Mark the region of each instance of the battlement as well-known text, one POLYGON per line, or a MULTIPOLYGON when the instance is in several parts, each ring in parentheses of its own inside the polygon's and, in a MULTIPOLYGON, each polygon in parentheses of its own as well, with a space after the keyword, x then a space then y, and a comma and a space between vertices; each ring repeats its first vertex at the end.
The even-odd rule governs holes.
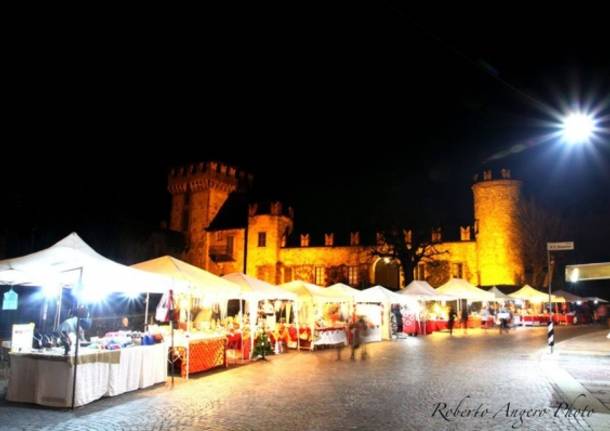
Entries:
POLYGON ((294 212, 293 208, 289 206, 285 207, 280 201, 271 201, 273 202, 261 203, 253 203, 248 206, 248 213, 249 217, 253 217, 259 215, 284 216, 294 220, 294 212))
POLYGON ((193 191, 197 191, 209 188, 217 188, 227 192, 231 192, 242 186, 248 187, 252 184, 253 176, 232 166, 215 161, 209 161, 172 168, 169 173, 168 178, 168 189, 171 194, 179 194, 184 193, 188 190, 193 191))
POLYGON ((486 169, 481 173, 475 174, 473 179, 475 183, 484 181, 503 180, 512 180, 512 175, 510 169, 502 168, 496 174, 500 175, 494 179, 494 173, 492 169, 486 169))

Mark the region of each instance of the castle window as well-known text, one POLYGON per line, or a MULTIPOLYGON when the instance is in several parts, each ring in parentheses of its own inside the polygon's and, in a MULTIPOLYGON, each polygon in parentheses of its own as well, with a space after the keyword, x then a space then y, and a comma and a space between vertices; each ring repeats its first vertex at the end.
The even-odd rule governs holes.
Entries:
POLYGON ((320 266, 316 266, 314 270, 315 280, 315 284, 322 286, 325 284, 325 268, 320 266))
POLYGON ((259 232, 258 235, 258 247, 266 247, 266 232, 259 232))
POLYGON ((349 266, 348 271, 348 282, 350 286, 357 286, 359 281, 358 278, 358 266, 349 266))
POLYGON ((452 263, 451 266, 451 276, 454 278, 463 278, 463 263, 452 263))

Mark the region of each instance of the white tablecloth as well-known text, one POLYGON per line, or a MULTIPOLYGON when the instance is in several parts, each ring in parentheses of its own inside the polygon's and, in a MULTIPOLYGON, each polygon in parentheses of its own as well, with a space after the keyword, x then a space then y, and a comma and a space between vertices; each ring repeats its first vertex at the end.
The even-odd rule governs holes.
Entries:
POLYGON ((347 338, 346 334, 345 329, 342 328, 340 329, 324 330, 316 331, 317 335, 313 343, 315 345, 326 345, 347 344, 347 338))
MULTIPOLYGON (((95 362, 79 364, 77 371, 75 399, 75 406, 85 405, 104 396, 113 396, 165 381, 167 376, 167 346, 162 343, 150 346, 136 346, 121 350, 119 363, 95 362)), ((43 355, 29 355, 11 354, 10 376, 6 400, 31 403, 54 407, 71 407, 74 367, 67 358, 53 358, 43 355)), ((83 349, 83 355, 88 355, 87 351, 83 349)))

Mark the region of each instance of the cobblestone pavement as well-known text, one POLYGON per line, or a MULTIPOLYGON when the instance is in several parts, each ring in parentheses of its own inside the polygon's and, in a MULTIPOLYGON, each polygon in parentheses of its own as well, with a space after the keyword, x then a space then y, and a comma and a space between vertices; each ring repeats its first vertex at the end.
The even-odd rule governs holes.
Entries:
MULTIPOLYGON (((536 353, 545 344, 546 328, 519 328, 501 336, 495 331, 470 330, 468 335, 436 334, 368 345, 369 359, 350 361, 346 349, 338 362, 333 350, 284 354, 264 362, 203 374, 186 382, 179 379, 174 387, 161 386, 95 402, 74 411, 61 411, 0 402, 0 429, 5 430, 327 430, 496 430, 512 429, 535 430, 603 430, 610 420, 592 428, 585 419, 565 418, 565 411, 554 417, 556 400, 551 384, 543 378, 536 353), (437 402, 453 408, 466 397, 460 409, 481 407, 490 410, 484 417, 453 417, 446 411, 449 421, 434 413, 437 402), (506 409, 550 409, 540 417, 525 417, 523 423, 516 417, 506 417, 506 409)), ((557 329, 557 340, 585 333, 589 328, 561 328, 557 329)))

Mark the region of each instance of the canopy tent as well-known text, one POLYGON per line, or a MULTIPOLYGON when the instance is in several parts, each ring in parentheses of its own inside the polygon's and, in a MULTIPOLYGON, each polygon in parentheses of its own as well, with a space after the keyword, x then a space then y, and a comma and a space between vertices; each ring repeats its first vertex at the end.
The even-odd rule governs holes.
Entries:
MULTIPOLYGON (((390 339, 391 337, 390 316, 392 304, 400 304, 402 305, 409 304, 415 307, 417 303, 415 298, 404 295, 400 295, 381 286, 377 285, 361 291, 357 299, 358 303, 368 304, 372 303, 376 304, 380 304, 381 309, 381 318, 379 330, 379 339, 390 339)), ((357 304, 357 312, 360 313, 360 310, 366 310, 363 304, 357 304)))
POLYGON ((458 299, 451 295, 443 295, 437 292, 428 282, 421 280, 414 280, 405 288, 397 292, 398 294, 407 296, 422 301, 448 301, 458 299))
POLYGON ((325 317, 324 311, 325 304, 340 304, 339 309, 333 311, 333 317, 325 316, 334 322, 331 326, 343 315, 347 318, 350 312, 346 304, 353 302, 353 297, 339 290, 345 290, 337 287, 333 289, 323 288, 319 286, 299 280, 295 280, 281 285, 280 287, 296 295, 298 304, 298 317, 301 325, 310 327, 313 335, 317 320, 325 321, 325 317))
POLYGON ((343 295, 350 297, 354 302, 362 291, 356 289, 342 283, 336 283, 326 288, 326 290, 332 291, 337 293, 343 295))
MULTIPOLYGON (((231 273, 221 277, 224 279, 234 283, 240 288, 241 297, 248 300, 249 305, 248 310, 250 318, 250 328, 251 334, 255 334, 255 329, 257 325, 258 305, 258 301, 271 300, 283 300, 294 301, 298 298, 294 293, 273 285, 264 281, 254 278, 242 273, 231 273)), ((254 336, 251 336, 251 353, 254 349, 254 336)), ((298 329, 298 317, 296 324, 298 329)))
POLYGON ((295 300, 297 295, 279 287, 258 279, 252 277, 242 273, 232 273, 223 276, 222 278, 238 285, 242 297, 249 299, 262 300, 272 300, 276 299, 281 300, 295 300))
POLYGON ((453 278, 435 290, 440 294, 448 294, 460 299, 465 299, 472 302, 483 301, 495 301, 495 295, 482 289, 476 287, 463 279, 457 278, 453 278))
POLYGON ((309 300, 321 302, 336 302, 334 303, 349 302, 352 298, 350 295, 343 292, 338 288, 331 289, 327 288, 323 288, 319 286, 299 280, 296 280, 280 285, 280 287, 294 293, 294 294, 298 296, 299 300, 309 300))
POLYGON ((357 300, 359 302, 384 303, 385 304, 405 304, 414 303, 416 300, 405 295, 401 295, 395 292, 389 290, 381 286, 378 285, 362 290, 357 300))
POLYGON ((585 300, 600 303, 607 303, 608 301, 598 297, 586 297, 585 300))
MULTIPOLYGON (((565 302, 572 302, 587 301, 587 299, 576 295, 571 293, 564 290, 560 290, 553 292, 553 296, 564 298, 565 302)), ((547 296, 547 302, 548 300, 548 293, 547 296)))
MULTIPOLYGON (((219 303, 222 316, 227 315, 227 301, 230 299, 238 299, 240 296, 240 288, 236 284, 226 280, 200 268, 194 266, 175 258, 166 255, 158 258, 138 263, 131 267, 149 272, 163 275, 182 282, 188 286, 189 304, 187 314, 187 324, 190 329, 191 321, 195 316, 191 316, 190 308, 193 308, 193 298, 199 299, 209 303, 219 303)), ((148 297, 147 295, 146 306, 146 312, 145 319, 148 319, 148 297)))
POLYGON ((75 233, 72 233, 49 248, 23 256, 0 261, 0 277, 3 273, 6 277, 0 278, 0 283, 14 277, 17 271, 22 274, 27 284, 36 284, 40 276, 53 274, 53 281, 64 287, 71 287, 80 285, 84 292, 98 297, 102 294, 114 292, 135 293, 163 293, 171 289, 185 288, 181 283, 177 283, 166 277, 149 273, 120 264, 104 257, 96 252, 75 233))
POLYGON ((487 291, 491 293, 494 295, 494 296, 496 300, 510 300, 511 298, 507 295, 505 294, 501 291, 495 286, 492 287, 492 288, 487 291))
MULTIPOLYGON (((515 292, 509 294, 509 297, 516 299, 525 300, 535 303, 539 303, 548 302, 549 298, 548 293, 541 292, 526 284, 525 286, 515 292)), ((564 298, 553 295, 551 295, 551 302, 566 302, 564 298)))
POLYGON ((167 255, 158 258, 138 263, 131 266, 137 269, 166 276, 176 280, 180 280, 186 284, 193 290, 200 294, 211 296, 215 298, 232 299, 240 297, 241 290, 239 286, 232 282, 226 280, 200 268, 194 266, 173 257, 167 255))

